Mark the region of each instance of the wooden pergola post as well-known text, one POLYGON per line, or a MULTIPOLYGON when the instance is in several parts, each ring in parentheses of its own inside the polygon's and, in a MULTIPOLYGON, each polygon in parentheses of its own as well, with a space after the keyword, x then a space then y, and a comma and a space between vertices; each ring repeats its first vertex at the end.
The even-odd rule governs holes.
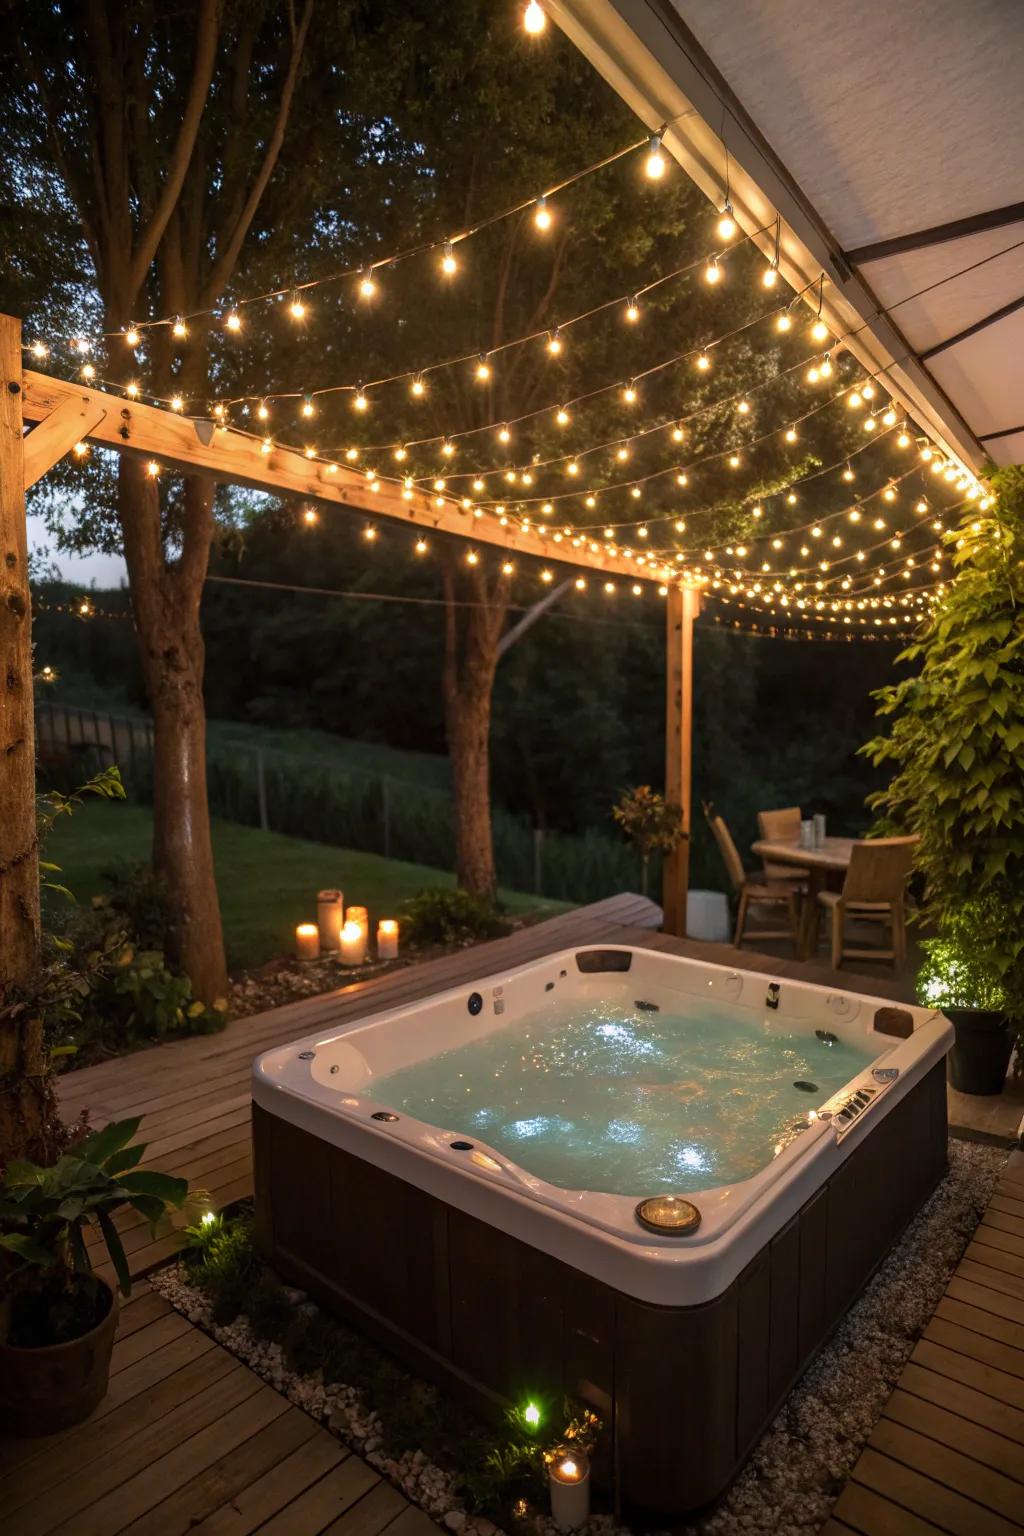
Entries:
POLYGON ((684 835, 675 852, 666 858, 663 876, 663 928, 671 934, 685 938, 686 929, 692 790, 693 674, 693 627, 700 608, 700 594, 695 587, 673 585, 669 588, 666 605, 666 653, 665 798, 681 806, 684 835))

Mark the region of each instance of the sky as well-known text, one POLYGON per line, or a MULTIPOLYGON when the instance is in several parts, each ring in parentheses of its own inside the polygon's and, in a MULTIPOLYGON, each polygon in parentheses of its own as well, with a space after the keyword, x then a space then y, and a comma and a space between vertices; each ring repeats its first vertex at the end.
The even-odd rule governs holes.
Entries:
POLYGON ((116 587, 128 581, 125 563, 121 556, 100 553, 78 554, 53 551, 52 538, 47 535, 44 520, 41 516, 30 514, 27 519, 29 553, 49 551, 48 563, 57 566, 61 579, 84 587, 102 589, 116 587))

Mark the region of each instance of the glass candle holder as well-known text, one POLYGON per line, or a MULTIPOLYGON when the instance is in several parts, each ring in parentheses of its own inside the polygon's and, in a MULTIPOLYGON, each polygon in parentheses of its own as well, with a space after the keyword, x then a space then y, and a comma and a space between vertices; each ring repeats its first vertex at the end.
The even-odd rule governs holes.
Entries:
POLYGON ((380 960, 397 959, 399 950, 399 926, 397 921, 393 919, 381 919, 377 926, 377 955, 380 960))
POLYGON ((317 897, 317 915, 321 949, 337 951, 340 947, 340 934, 344 922, 343 893, 339 890, 320 890, 317 897))

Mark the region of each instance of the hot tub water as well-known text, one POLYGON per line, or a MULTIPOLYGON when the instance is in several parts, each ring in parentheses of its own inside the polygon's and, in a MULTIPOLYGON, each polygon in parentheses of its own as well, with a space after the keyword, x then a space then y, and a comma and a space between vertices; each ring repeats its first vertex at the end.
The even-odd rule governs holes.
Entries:
POLYGON ((780 1025, 721 1019, 706 1012, 676 1014, 611 1005, 555 1004, 477 1039, 374 1080, 366 1087, 376 1101, 468 1138, 477 1137, 532 1174, 560 1187, 628 1195, 691 1191, 745 1179, 764 1167, 808 1119, 808 1113, 847 1083, 877 1055, 877 1047, 818 1039, 813 1032, 787 1033, 780 1025))

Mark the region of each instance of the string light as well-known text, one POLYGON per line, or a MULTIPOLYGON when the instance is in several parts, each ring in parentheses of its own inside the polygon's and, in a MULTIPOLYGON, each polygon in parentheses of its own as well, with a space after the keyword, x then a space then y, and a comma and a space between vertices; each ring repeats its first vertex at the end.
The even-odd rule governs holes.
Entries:
POLYGON ((289 313, 294 320, 299 321, 305 317, 307 310, 305 304, 297 292, 293 292, 289 305, 289 313))
POLYGON ((480 382, 486 382, 491 378, 492 372, 491 368, 485 356, 482 353, 478 360, 475 372, 476 379, 480 382))
POLYGON ((455 274, 458 268, 458 263, 454 251, 453 243, 449 241, 444 244, 441 262, 441 270, 447 276, 451 276, 455 274))
POLYGON ((136 348, 140 343, 140 336, 139 332, 135 326, 132 326, 123 332, 126 344, 131 348, 136 348))
POLYGON ((549 230, 553 221, 553 217, 545 196, 541 196, 536 202, 534 214, 534 223, 536 228, 543 232, 549 230))
POLYGON ((365 300, 373 298, 377 292, 377 285, 372 268, 367 268, 361 273, 358 288, 360 297, 365 300))
POLYGON ((715 285, 720 282, 722 274, 722 269, 716 256, 712 256, 708 261, 705 268, 704 275, 706 282, 711 285, 715 285))
POLYGON ((353 406, 356 411, 363 412, 367 410, 369 402, 367 397, 361 385, 353 399, 353 406))
POLYGON ((307 395, 304 399, 301 412, 302 416, 307 419, 315 416, 316 410, 312 396, 307 395))
POLYGON ((624 312, 626 320, 631 323, 635 323, 639 320, 640 312, 639 305, 635 296, 628 303, 624 312))
POLYGON ((531 35, 539 35, 545 30, 547 22, 545 13, 537 0, 529 0, 523 14, 523 25, 526 32, 531 35))
POLYGON ((763 270, 761 280, 762 284, 765 289, 771 290, 776 287, 778 279, 778 269, 774 260, 763 270))
POLYGON ((175 339, 182 340, 187 338, 188 334, 188 327, 184 319, 180 315, 174 319, 172 326, 172 334, 175 339))
POLYGON ((547 350, 552 355, 559 355, 563 349, 563 343, 558 327, 548 332, 547 343, 547 350))
POLYGON ((731 241, 737 232, 737 226, 733 214, 733 209, 730 201, 726 199, 716 226, 718 237, 724 241, 731 241))
POLYGON ((649 179, 657 180, 662 177, 666 168, 666 162, 662 147, 661 133, 655 133, 649 140, 647 157, 645 163, 645 172, 649 179))
POLYGON ((776 322, 776 330, 780 333, 788 333, 792 327, 792 317, 788 311, 786 311, 778 315, 776 322))
POLYGON ((228 331, 234 333, 240 332, 242 325, 241 317, 237 311, 232 310, 227 315, 225 319, 225 326, 228 331))

